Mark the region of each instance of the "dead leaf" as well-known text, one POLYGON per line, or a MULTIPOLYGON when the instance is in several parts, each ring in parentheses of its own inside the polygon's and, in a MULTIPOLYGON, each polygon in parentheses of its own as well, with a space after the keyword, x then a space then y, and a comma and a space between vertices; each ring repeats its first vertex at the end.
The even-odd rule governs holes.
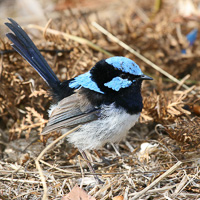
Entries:
POLYGON ((113 197, 113 200, 123 200, 124 198, 124 197, 120 195, 121 196, 117 196, 113 197))
POLYGON ((200 115, 200 105, 196 104, 194 104, 193 107, 193 111, 196 115, 200 115))
POLYGON ((88 194, 82 189, 77 185, 75 185, 73 189, 68 194, 61 199, 64 200, 96 200, 96 199, 88 194))

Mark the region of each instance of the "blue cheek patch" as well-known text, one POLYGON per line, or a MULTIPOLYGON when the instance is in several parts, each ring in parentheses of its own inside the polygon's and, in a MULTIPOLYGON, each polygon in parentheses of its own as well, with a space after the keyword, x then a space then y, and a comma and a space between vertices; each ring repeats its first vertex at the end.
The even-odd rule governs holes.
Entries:
POLYGON ((124 88, 129 87, 132 83, 133 82, 127 79, 123 79, 119 77, 117 77, 113 78, 110 82, 108 82, 103 85, 113 90, 118 91, 122 88, 124 88))
POLYGON ((104 92, 102 92, 94 81, 92 81, 90 72, 89 72, 82 74, 74 78, 74 80, 73 80, 69 83, 69 87, 72 88, 77 88, 82 87, 87 88, 96 92, 104 94, 104 92))
POLYGON ((119 70, 121 70, 123 72, 128 73, 134 75, 141 75, 143 74, 140 68, 135 62, 130 59, 124 57, 116 56, 117 57, 112 57, 105 60, 105 62, 106 62, 119 70))

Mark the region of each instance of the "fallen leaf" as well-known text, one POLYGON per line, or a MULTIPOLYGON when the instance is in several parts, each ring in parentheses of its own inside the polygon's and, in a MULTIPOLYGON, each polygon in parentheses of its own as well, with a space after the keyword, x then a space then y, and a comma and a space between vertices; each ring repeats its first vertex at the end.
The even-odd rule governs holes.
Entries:
POLYGON ((61 199, 64 200, 96 200, 96 199, 85 192, 82 188, 78 187, 78 185, 75 185, 71 191, 65 196, 61 199))
POLYGON ((198 115, 200 115, 200 106, 196 104, 194 104, 193 107, 193 112, 198 115))
POLYGON ((121 196, 116 196, 112 199, 115 200, 123 200, 124 198, 124 197, 120 195, 121 196))

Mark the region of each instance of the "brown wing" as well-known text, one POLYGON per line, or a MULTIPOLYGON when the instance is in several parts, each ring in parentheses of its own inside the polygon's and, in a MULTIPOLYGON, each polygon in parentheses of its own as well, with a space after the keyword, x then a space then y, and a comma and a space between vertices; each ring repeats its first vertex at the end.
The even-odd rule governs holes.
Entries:
POLYGON ((43 130, 42 135, 45 135, 53 131, 59 130, 63 128, 72 128, 80 124, 83 124, 87 122, 95 120, 98 118, 99 110, 90 104, 88 100, 84 96, 79 94, 79 92, 76 93, 66 98, 65 98, 58 103, 58 104, 53 110, 51 114, 48 122, 46 126, 43 130))

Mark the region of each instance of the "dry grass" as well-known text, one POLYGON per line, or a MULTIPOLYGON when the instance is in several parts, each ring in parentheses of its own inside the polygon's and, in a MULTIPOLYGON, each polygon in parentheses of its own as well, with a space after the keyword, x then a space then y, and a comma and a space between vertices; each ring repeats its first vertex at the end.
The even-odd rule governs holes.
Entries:
POLYGON ((0 44, 1 51, 0 70, 1 75, 0 84, 0 151, 1 155, 0 168, 0 199, 46 199, 45 195, 50 199, 59 199, 73 188, 77 183, 91 195, 99 199, 110 199, 118 195, 123 195, 125 199, 200 199, 199 166, 200 117, 199 96, 200 92, 199 81, 200 74, 199 70, 200 44, 198 38, 193 46, 189 46, 184 35, 190 32, 192 28, 198 28, 199 18, 197 11, 192 10, 190 15, 182 16, 183 3, 176 10, 173 1, 163 1, 162 7, 152 1, 140 3, 127 1, 123 6, 115 1, 107 8, 95 10, 93 7, 83 13, 71 10, 62 15, 58 10, 56 16, 45 28, 34 25, 28 25, 27 32, 31 35, 30 27, 43 31, 44 39, 37 31, 37 38, 33 39, 61 81, 85 72, 99 60, 112 55, 119 55, 126 56, 136 61, 144 72, 154 78, 154 82, 144 82, 143 88, 144 106, 140 121, 130 132, 126 140, 116 145, 115 149, 110 143, 98 152, 88 152, 97 172, 106 183, 103 185, 96 185, 93 178, 87 168, 85 161, 79 157, 76 149, 69 144, 60 139, 58 133, 53 133, 46 138, 38 136, 47 121, 47 110, 50 104, 46 85, 34 70, 16 53, 12 50, 7 39, 3 37, 0 44), (108 31, 107 37, 90 23, 94 20, 108 31), (135 50, 134 54, 122 45, 122 40, 125 45, 135 50), (101 156, 105 157, 110 162, 102 163, 101 156), (168 72, 170 76, 162 75, 163 70, 168 72), (186 54, 181 53, 181 49, 186 49, 186 54), (118 40, 114 40, 109 34, 115 36, 118 40), (150 66, 158 66, 157 71, 150 66), (144 150, 144 142, 148 147, 144 150), (170 77, 175 77, 175 82, 170 77), (52 143, 57 138, 56 142, 52 143))

